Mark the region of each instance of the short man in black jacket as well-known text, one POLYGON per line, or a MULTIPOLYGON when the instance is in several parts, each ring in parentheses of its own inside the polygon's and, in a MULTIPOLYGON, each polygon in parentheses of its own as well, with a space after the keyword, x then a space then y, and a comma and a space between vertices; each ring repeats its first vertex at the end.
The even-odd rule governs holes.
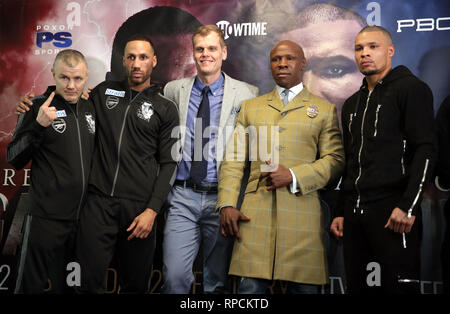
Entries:
POLYGON ((77 254, 81 268, 81 285, 79 292, 104 293, 105 272, 115 253, 118 259, 120 293, 148 293, 156 241, 156 224, 155 217, 159 213, 175 179, 178 153, 174 148, 178 138, 179 117, 176 105, 159 93, 159 88, 150 84, 152 70, 156 66, 157 60, 153 44, 146 36, 136 35, 128 39, 125 48, 123 62, 128 77, 123 81, 105 81, 96 86, 90 96, 94 104, 97 115, 97 140, 93 158, 89 184, 89 192, 87 202, 80 215, 80 226, 77 243, 77 254))
POLYGON ((45 93, 32 99, 34 105, 25 113, 19 116, 14 135, 7 149, 7 161, 17 169, 21 169, 31 160, 30 214, 26 217, 15 292, 32 293, 43 293, 49 277, 52 284, 52 292, 61 293, 64 289, 65 279, 64 274, 67 264, 72 261, 76 233, 80 212, 85 200, 89 171, 94 144, 95 124, 94 109, 91 102, 80 98, 88 78, 88 70, 84 56, 78 51, 68 49, 62 51, 56 56, 52 70, 56 86, 49 86, 45 93))
POLYGON ((420 205, 424 189, 431 178, 436 160, 436 144, 433 109, 433 98, 430 88, 416 77, 404 65, 392 69, 391 59, 395 52, 390 33, 380 26, 368 26, 361 30, 355 40, 355 57, 357 65, 365 76, 362 87, 345 102, 342 111, 342 123, 346 161, 345 172, 342 179, 340 199, 337 212, 331 226, 331 231, 338 237, 344 237, 344 259, 346 272, 347 288, 349 293, 367 293, 372 286, 385 293, 419 293, 420 262, 421 216, 420 205))

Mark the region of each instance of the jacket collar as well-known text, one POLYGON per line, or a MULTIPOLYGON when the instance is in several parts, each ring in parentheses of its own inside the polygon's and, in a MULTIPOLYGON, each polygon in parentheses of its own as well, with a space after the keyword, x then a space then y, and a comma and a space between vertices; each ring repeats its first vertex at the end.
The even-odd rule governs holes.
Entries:
POLYGON ((281 112, 285 112, 303 107, 310 101, 310 93, 308 89, 304 86, 302 91, 293 99, 285 106, 284 106, 276 88, 270 93, 267 96, 268 105, 276 110, 281 112))

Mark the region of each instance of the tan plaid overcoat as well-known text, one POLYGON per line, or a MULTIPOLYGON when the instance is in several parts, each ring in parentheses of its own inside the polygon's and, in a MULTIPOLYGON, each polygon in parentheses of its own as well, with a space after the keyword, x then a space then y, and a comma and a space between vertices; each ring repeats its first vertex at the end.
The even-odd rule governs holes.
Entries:
POLYGON ((274 279, 313 284, 324 284, 328 282, 328 275, 323 240, 323 223, 318 191, 341 175, 344 167, 344 154, 335 106, 323 99, 312 94, 306 88, 284 107, 276 90, 270 93, 243 102, 232 139, 227 146, 226 158, 220 169, 217 209, 227 205, 236 206, 245 164, 249 160, 251 169, 241 210, 251 221, 239 223, 242 242, 235 241, 229 273, 233 275, 267 279, 274 279), (262 165, 266 159, 292 169, 298 181, 300 192, 293 194, 286 187, 271 191, 266 191, 266 178, 260 178, 262 165))

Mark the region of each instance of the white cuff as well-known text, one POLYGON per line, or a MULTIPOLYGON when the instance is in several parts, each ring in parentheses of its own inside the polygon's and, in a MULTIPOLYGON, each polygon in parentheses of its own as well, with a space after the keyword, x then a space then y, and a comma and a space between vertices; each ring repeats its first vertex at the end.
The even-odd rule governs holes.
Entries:
POLYGON ((225 206, 220 206, 222 207, 218 208, 218 210, 217 210, 219 214, 221 214, 221 210, 226 207, 234 207, 231 205, 223 205, 225 206))
POLYGON ((289 167, 289 170, 291 173, 293 180, 289 187, 290 192, 294 194, 300 192, 300 189, 298 184, 297 181, 296 177, 293 171, 289 167))

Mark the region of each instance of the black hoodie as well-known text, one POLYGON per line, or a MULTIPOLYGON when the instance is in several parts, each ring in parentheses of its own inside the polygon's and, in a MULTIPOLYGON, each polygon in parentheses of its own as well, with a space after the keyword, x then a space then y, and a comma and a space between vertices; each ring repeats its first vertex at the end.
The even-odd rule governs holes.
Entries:
POLYGON ((77 220, 86 195, 87 185, 95 137, 95 113, 92 103, 81 98, 76 105, 71 105, 58 94, 54 97, 50 105, 55 107, 59 111, 64 111, 65 115, 54 120, 51 126, 42 127, 36 120, 39 109, 55 89, 55 86, 50 86, 44 94, 31 99, 33 103, 29 111, 19 116, 16 128, 12 139, 7 148, 7 161, 16 169, 22 169, 31 159, 31 186, 30 190, 31 206, 31 214, 45 218, 63 220, 77 220))
POLYGON ((360 89, 345 102, 342 111, 343 142, 345 150, 346 166, 341 186, 340 199, 336 216, 344 216, 344 208, 351 210, 360 210, 369 209, 372 202, 391 197, 398 197, 397 206, 408 214, 415 215, 415 211, 420 205, 423 192, 432 175, 437 155, 437 145, 434 121, 432 92, 428 86, 416 77, 405 66, 398 66, 390 71, 375 87, 370 94, 365 79, 360 89))

